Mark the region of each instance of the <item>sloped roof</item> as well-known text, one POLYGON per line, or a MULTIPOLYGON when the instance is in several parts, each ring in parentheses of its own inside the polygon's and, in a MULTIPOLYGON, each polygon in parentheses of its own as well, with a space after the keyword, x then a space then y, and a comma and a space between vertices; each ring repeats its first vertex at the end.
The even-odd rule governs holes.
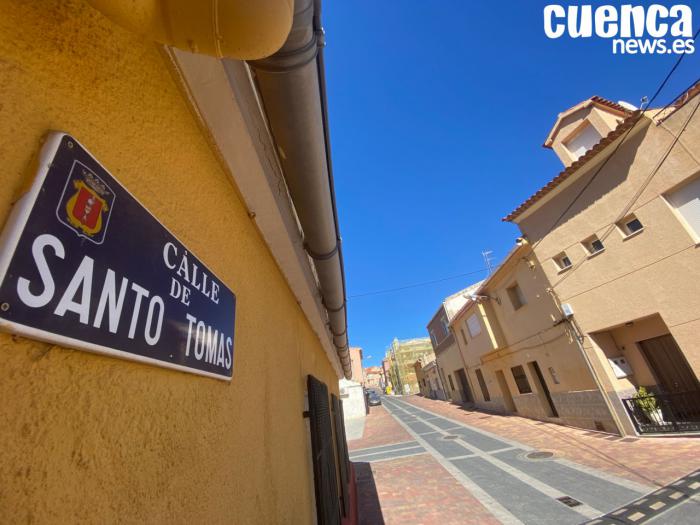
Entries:
MULTIPOLYGON (((517 254, 521 253, 522 250, 529 249, 529 243, 524 239, 519 239, 509 252, 504 259, 488 277, 476 285, 475 286, 474 290, 471 291, 470 295, 480 295, 480 292, 486 288, 491 283, 493 279, 497 278, 506 267, 507 267, 508 263, 513 261, 517 254)), ((450 325, 454 324, 455 319, 461 316, 471 305, 471 304, 478 303, 478 299, 473 299, 469 296, 467 296, 467 300, 461 305, 450 320, 450 325)))
MULTIPOLYGON (((595 157, 611 143, 636 124, 637 120, 644 112, 640 110, 630 112, 620 105, 601 97, 595 96, 588 100, 613 108, 627 111, 627 116, 617 127, 582 156, 516 208, 501 220, 505 222, 511 222, 563 182, 589 161, 595 157)), ((678 96, 666 107, 657 112, 654 116, 655 122, 662 122, 685 105, 696 96, 700 94, 700 80, 678 96)), ((566 111, 577 110, 580 104, 566 111)), ((649 114, 652 110, 646 109, 645 113, 649 114)))
POLYGON ((609 145, 635 125, 643 112, 638 110, 629 114, 618 126, 583 155, 546 184, 501 220, 505 222, 512 222, 525 211, 565 181, 583 166, 594 158, 609 145))
POLYGON ((469 299, 471 295, 477 291, 484 281, 482 280, 448 297, 443 301, 443 305, 447 314, 448 321, 451 321, 454 316, 459 310, 469 299))
POLYGON ((558 114, 557 120, 551 129, 543 145, 545 148, 551 148, 554 137, 563 119, 576 112, 591 105, 595 105, 602 106, 608 110, 611 110, 621 116, 626 116, 631 115, 632 111, 619 104, 612 101, 596 95, 595 95, 581 102, 558 114))
POLYGON ((676 111, 681 108, 697 95, 700 94, 700 81, 698 81, 677 97, 666 107, 656 113, 655 118, 658 122, 662 122, 671 116, 676 111))

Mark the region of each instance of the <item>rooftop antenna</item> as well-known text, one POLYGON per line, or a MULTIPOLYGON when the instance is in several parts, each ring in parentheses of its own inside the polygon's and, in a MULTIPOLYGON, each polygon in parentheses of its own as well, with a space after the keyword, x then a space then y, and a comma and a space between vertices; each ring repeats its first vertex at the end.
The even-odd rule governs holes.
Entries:
POLYGON ((493 251, 491 250, 481 251, 481 253, 488 270, 488 272, 489 276, 492 272, 492 265, 493 257, 492 259, 493 251))

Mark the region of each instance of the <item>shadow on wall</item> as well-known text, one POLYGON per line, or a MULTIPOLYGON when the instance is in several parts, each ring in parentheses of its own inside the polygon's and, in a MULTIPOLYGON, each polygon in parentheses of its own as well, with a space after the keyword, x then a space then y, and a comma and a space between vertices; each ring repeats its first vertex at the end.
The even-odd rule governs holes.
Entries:
POLYGON ((353 462, 356 475, 356 480, 358 500, 358 521, 360 525, 384 525, 384 521, 379 500, 376 486, 370 463, 364 462, 353 462))

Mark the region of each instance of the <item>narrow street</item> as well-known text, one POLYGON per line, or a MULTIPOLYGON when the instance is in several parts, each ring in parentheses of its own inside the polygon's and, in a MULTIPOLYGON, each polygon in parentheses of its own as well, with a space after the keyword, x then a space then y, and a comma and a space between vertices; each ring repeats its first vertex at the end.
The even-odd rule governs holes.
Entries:
POLYGON ((642 440, 567 428, 520 418, 466 411, 449 403, 416 397, 385 397, 382 407, 374 407, 367 419, 362 438, 350 441, 350 455, 357 471, 361 523, 456 523, 556 524, 601 523, 695 523, 700 506, 700 471, 688 476, 692 461, 700 452, 700 442, 691 438, 642 440))

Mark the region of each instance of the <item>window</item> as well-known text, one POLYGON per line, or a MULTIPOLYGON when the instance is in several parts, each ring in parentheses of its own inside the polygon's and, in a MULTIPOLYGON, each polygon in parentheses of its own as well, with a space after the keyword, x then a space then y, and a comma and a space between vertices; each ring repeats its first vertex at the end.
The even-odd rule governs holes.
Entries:
POLYGON ((476 369, 475 372, 478 382, 485 402, 486 401, 490 401, 490 397, 483 375, 481 369, 476 369))
POLYGON ((598 235, 594 235, 581 242, 582 244, 589 255, 593 255, 603 251, 604 250, 604 246, 601 240, 596 236, 598 235))
POLYGON ((565 252, 561 252, 561 253, 554 257, 553 259, 559 270, 564 270, 568 269, 572 266, 572 262, 565 252))
POLYGON ((316 511, 319 523, 336 523, 341 512, 336 470, 336 460, 333 446, 333 432, 331 424, 331 406, 329 406, 329 396, 326 384, 309 375, 307 381, 309 422, 311 438, 316 506, 316 511))
POLYGON ((465 333, 463 329, 460 329, 460 332, 465 345, 469 344, 465 333))
POLYGON ((331 394, 331 402, 335 431, 334 435, 341 483, 340 485, 341 491, 341 505, 343 516, 348 517, 350 509, 349 492, 350 469, 344 420, 343 406, 341 401, 333 394, 331 394))
POLYGON ((696 241, 700 241, 700 177, 687 184, 666 196, 668 201, 675 210, 696 241))
POLYGON ((448 375, 449 385, 450 383, 450 388, 453 392, 455 390, 453 382, 452 377, 451 375, 448 375))
POLYGON ((601 140, 601 136, 595 128, 591 125, 585 125, 585 127, 572 138, 565 143, 567 149, 573 158, 574 161, 577 160, 601 140))
POLYGON ((470 334, 472 338, 478 336, 481 332, 481 326, 478 318, 476 314, 472 314, 467 320, 467 327, 470 334))
POLYGON ((517 310, 527 303, 522 292, 520 288, 517 283, 507 288, 507 293, 514 310, 517 310))
POLYGON ((449 335, 449 323, 448 323, 446 318, 444 317, 445 316, 441 317, 441 322, 444 330, 444 334, 445 336, 449 335))
POLYGON ((640 220, 633 214, 631 214, 616 224, 625 237, 630 236, 638 232, 643 230, 643 226, 640 220))
POLYGON ((512 373, 517 386, 518 390, 521 394, 531 393, 532 391, 528 380, 524 370, 523 366, 519 365, 511 368, 512 373))
POLYGON ((437 347, 437 340, 433 329, 430 329, 429 331, 431 340, 433 347, 437 347))

